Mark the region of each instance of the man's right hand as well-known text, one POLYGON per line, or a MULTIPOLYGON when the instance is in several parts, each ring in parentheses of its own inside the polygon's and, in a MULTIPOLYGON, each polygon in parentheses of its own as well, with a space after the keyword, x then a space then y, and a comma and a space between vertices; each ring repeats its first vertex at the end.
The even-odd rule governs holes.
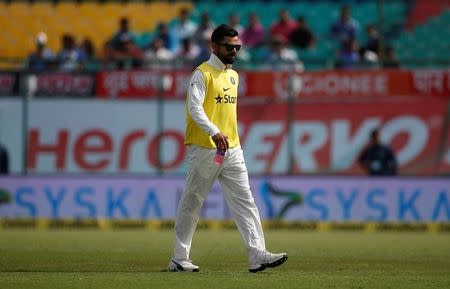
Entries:
POLYGON ((216 145, 216 146, 218 149, 227 150, 229 146, 228 139, 229 138, 222 133, 220 132, 218 133, 212 137, 212 139, 216 145))

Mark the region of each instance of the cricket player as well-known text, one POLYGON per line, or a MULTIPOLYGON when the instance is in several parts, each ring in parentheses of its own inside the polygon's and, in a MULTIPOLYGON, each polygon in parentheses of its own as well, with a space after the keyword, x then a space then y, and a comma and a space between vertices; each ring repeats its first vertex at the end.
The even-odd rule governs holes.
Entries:
POLYGON ((196 68, 190 80, 187 96, 186 113, 187 121, 185 139, 187 147, 188 170, 184 192, 178 207, 175 226, 175 243, 173 255, 168 267, 168 271, 180 271, 199 272, 199 266, 193 264, 189 257, 193 235, 197 225, 202 205, 215 180, 219 180, 232 216, 244 242, 248 253, 248 268, 250 272, 258 272, 270 267, 276 267, 284 263, 288 257, 286 253, 274 254, 266 251, 264 236, 261 224, 259 213, 250 189, 247 171, 238 135, 237 122, 237 108, 239 76, 231 67, 241 46, 237 31, 227 25, 223 24, 215 29, 211 36, 212 53, 209 59, 196 68), (218 164, 214 162, 217 149, 226 151, 222 163, 218 164))

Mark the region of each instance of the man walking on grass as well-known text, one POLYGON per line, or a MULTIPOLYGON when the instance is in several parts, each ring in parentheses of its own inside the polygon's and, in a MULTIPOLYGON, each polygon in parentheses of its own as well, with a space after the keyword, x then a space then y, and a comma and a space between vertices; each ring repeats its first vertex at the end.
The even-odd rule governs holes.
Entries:
POLYGON ((193 235, 197 225, 202 205, 215 180, 219 180, 232 216, 244 242, 248 253, 248 268, 250 272, 258 272, 270 267, 276 267, 284 263, 288 257, 286 253, 274 254, 266 251, 264 236, 261 224, 259 213, 250 189, 247 170, 239 140, 237 128, 237 108, 239 76, 231 67, 241 46, 237 31, 227 25, 223 24, 215 29, 211 36, 212 53, 209 59, 196 68, 191 78, 187 95, 186 115, 187 121, 185 140, 188 152, 187 156, 189 168, 187 173, 185 189, 178 208, 175 225, 175 243, 173 255, 168 267, 168 271, 180 271, 199 272, 199 267, 193 264, 189 257, 193 235))

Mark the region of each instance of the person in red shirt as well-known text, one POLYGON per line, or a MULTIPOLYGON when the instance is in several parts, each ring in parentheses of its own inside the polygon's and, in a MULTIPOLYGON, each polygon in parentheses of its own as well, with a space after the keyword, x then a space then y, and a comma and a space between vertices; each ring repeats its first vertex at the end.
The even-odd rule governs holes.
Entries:
POLYGON ((281 35, 284 39, 289 39, 289 37, 293 31, 297 28, 297 22, 291 19, 289 13, 286 9, 281 9, 279 13, 279 20, 273 24, 270 30, 270 34, 272 38, 273 36, 277 35, 281 35))

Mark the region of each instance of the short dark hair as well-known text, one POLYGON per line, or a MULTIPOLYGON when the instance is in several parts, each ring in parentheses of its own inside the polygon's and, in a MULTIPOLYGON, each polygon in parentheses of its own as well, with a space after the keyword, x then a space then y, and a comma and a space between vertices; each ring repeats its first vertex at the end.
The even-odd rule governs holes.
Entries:
POLYGON ((211 41, 216 43, 220 43, 225 37, 234 37, 238 36, 238 32, 233 28, 226 24, 222 24, 217 27, 216 27, 211 35, 211 41))

